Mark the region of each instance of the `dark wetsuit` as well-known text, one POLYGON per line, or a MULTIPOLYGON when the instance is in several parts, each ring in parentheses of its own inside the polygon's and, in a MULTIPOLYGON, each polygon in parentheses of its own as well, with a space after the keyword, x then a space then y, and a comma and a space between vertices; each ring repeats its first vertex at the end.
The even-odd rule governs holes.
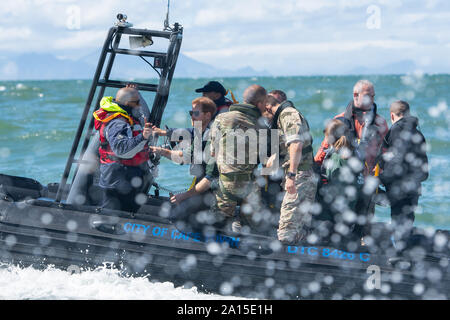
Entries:
POLYGON ((405 228, 403 237, 409 236, 415 218, 414 211, 418 203, 418 199, 421 193, 421 182, 428 178, 428 159, 426 153, 426 141, 423 135, 417 128, 418 118, 410 116, 405 116, 393 124, 385 137, 383 147, 385 151, 382 157, 380 164, 382 171, 380 178, 386 189, 386 193, 391 206, 391 217, 395 229, 405 228))

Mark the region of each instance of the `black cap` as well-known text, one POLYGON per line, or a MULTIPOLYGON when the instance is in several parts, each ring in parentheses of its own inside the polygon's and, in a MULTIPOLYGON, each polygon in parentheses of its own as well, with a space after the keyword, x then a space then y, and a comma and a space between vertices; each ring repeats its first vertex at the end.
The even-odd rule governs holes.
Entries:
POLYGON ((226 90, 223 86, 223 85, 216 81, 209 81, 204 87, 196 89, 195 92, 216 92, 221 93, 224 97, 226 94, 226 90))

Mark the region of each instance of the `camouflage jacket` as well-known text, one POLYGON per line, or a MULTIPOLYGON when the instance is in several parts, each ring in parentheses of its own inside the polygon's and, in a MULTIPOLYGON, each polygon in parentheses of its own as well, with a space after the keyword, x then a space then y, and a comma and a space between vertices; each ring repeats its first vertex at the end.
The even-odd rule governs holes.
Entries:
POLYGON ((211 129, 211 155, 215 157, 218 169, 221 175, 246 174, 251 175, 258 164, 258 119, 262 116, 260 110, 255 106, 248 104, 235 104, 229 107, 229 111, 218 115, 215 120, 211 129))
POLYGON ((283 167, 288 168, 289 166, 289 147, 290 143, 298 141, 303 144, 302 153, 302 157, 298 169, 299 171, 311 169, 313 162, 312 137, 310 133, 310 129, 308 123, 304 117, 292 104, 282 109, 276 120, 276 127, 278 130, 280 144, 279 149, 280 161, 283 167))

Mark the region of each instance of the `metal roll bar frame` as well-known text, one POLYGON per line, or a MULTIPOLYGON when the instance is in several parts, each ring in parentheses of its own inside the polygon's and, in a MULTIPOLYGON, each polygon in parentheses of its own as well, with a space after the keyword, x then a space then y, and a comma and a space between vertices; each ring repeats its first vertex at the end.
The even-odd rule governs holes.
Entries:
MULTIPOLYGON (((111 71, 117 54, 126 55, 132 55, 142 57, 152 57, 159 60, 158 66, 161 70, 158 84, 142 83, 134 83, 138 90, 156 92, 148 121, 157 126, 160 125, 163 113, 168 100, 170 87, 181 46, 183 34, 183 28, 176 22, 173 27, 168 31, 159 31, 143 29, 139 29, 117 26, 110 28, 103 46, 86 103, 78 126, 70 152, 56 196, 55 202, 60 203, 71 171, 74 163, 78 164, 74 177, 75 177, 82 160, 74 159, 80 144, 87 118, 91 113, 92 102, 98 87, 100 87, 93 112, 99 108, 99 104, 104 94, 105 88, 109 87, 114 88, 121 88, 130 82, 109 79, 111 71), (167 52, 156 52, 141 50, 121 49, 119 46, 122 35, 134 35, 158 38, 165 38, 170 41, 167 52), (102 79, 100 79, 108 54, 109 55, 104 74, 102 79)), ((90 140, 93 135, 94 118, 92 116, 81 148, 79 159, 82 159, 90 140)))

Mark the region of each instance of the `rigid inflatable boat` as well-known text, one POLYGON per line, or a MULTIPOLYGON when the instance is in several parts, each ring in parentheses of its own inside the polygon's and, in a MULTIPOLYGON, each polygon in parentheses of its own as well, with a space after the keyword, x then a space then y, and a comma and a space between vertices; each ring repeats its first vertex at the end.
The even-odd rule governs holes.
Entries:
MULTIPOLYGON (((383 223, 374 223, 371 228, 375 240, 365 246, 353 246, 307 241, 293 245, 280 244, 274 236, 248 233, 236 234, 221 230, 207 234, 181 232, 166 218, 170 205, 167 197, 160 196, 158 186, 151 175, 145 183, 147 197, 137 214, 98 208, 99 188, 96 184, 98 137, 93 132, 93 118, 88 125, 86 120, 98 106, 106 87, 121 88, 127 83, 109 78, 116 55, 121 54, 153 59, 153 63, 148 62, 159 76, 159 84, 136 83, 138 89, 155 93, 153 107, 146 110, 148 120, 159 127, 168 96, 171 82, 182 40, 182 27, 177 24, 162 31, 132 28, 121 16, 120 22, 109 30, 88 97, 61 181, 44 186, 32 178, 0 175, 0 259, 5 262, 41 268, 51 265, 71 271, 91 269, 108 263, 130 275, 146 275, 152 281, 170 281, 177 285, 195 286, 201 290, 254 298, 300 299, 360 299, 369 298, 384 299, 448 299, 450 295, 449 250, 449 231, 414 229, 415 240, 400 258, 391 244, 389 226, 383 223), (142 44, 161 38, 169 41, 167 52, 155 52, 146 50, 124 49, 120 47, 121 38, 127 36, 142 44), (67 182, 72 172, 72 182, 67 182)), ((158 166, 158 159, 151 160, 154 167, 158 166)))

